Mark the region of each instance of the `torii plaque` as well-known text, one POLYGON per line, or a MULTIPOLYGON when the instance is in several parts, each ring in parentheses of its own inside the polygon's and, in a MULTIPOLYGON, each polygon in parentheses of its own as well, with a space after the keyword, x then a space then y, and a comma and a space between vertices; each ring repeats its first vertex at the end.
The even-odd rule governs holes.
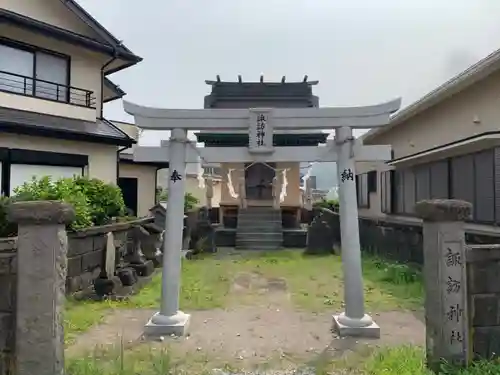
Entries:
POLYGON ((171 175, 168 184, 169 191, 163 263, 162 286, 162 296, 160 312, 154 315, 145 327, 145 333, 153 335, 184 334, 189 324, 189 315, 179 311, 179 296, 183 217, 184 177, 186 162, 197 163, 200 154, 208 163, 235 162, 289 162, 334 161, 338 163, 338 171, 342 252, 344 283, 345 312, 333 317, 335 329, 343 336, 355 336, 376 337, 380 336, 380 328, 364 310, 364 303, 355 178, 355 161, 385 161, 391 158, 391 146, 365 146, 353 137, 352 130, 379 127, 388 124, 391 114, 399 109, 402 100, 398 99, 381 105, 347 108, 274 108, 238 109, 164 109, 144 107, 124 101, 124 110, 135 117, 135 123, 139 128, 154 130, 171 130, 171 140, 162 142, 161 147, 136 147, 134 154, 134 161, 169 161, 171 175), (247 130, 249 134, 249 147, 200 148, 187 147, 187 130, 247 130), (335 129, 335 139, 327 143, 326 147, 274 147, 272 141, 274 130, 296 130, 301 129, 335 129))

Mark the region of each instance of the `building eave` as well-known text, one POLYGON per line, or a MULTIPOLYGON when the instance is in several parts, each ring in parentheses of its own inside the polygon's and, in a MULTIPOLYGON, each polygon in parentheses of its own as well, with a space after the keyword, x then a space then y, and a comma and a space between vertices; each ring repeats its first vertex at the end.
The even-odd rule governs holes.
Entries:
POLYGON ((378 136, 388 131, 424 111, 436 105, 487 77, 500 69, 500 49, 489 55, 427 94, 417 101, 394 114, 391 119, 388 125, 380 128, 372 129, 364 135, 363 140, 368 143, 373 141, 374 137, 378 136))
POLYGON ((491 131, 478 134, 442 145, 431 148, 425 150, 388 161, 387 164, 394 167, 403 167, 416 164, 423 164, 433 161, 475 152, 494 147, 500 145, 500 131, 491 131))
POLYGON ((114 95, 103 100, 104 103, 106 103, 119 99, 123 98, 127 93, 121 89, 121 88, 106 77, 105 76, 103 82, 106 87, 112 91, 114 95))
POLYGON ((143 60, 142 58, 134 54, 127 48, 120 44, 115 45, 106 43, 47 23, 13 12, 4 9, 0 9, 0 22, 5 22, 46 36, 52 38, 80 46, 94 51, 99 52, 122 59, 133 65, 143 60))
POLYGON ((35 136, 57 139, 103 144, 111 145, 132 147, 135 142, 129 139, 97 135, 80 133, 61 130, 57 130, 37 127, 35 126, 26 126, 20 127, 15 124, 10 124, 0 123, 0 132, 15 134, 35 136))
POLYGON ((125 164, 137 165, 142 166, 153 167, 157 169, 162 169, 169 168, 169 162, 138 162, 133 160, 133 154, 129 154, 121 153, 120 154, 119 162, 125 164))

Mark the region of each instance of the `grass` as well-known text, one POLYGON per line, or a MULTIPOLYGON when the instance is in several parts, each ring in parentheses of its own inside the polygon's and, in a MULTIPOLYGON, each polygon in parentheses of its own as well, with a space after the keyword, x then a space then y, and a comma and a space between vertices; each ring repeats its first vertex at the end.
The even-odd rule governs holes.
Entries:
MULTIPOLYGON (((240 273, 254 273, 266 278, 282 278, 286 280, 291 299, 296 308, 311 311, 331 310, 341 306, 343 300, 341 262, 338 256, 305 256, 297 251, 284 251, 277 253, 248 254, 248 256, 219 259, 212 257, 183 262, 181 300, 181 309, 190 310, 221 308, 234 303, 234 297, 229 292, 234 278, 240 273)), ((126 352, 122 346, 116 350, 101 352, 81 358, 68 358, 67 363, 67 375, 157 375, 208 374, 215 366, 236 373, 237 369, 228 364, 216 363, 201 353, 178 356, 168 348, 153 348, 149 346, 140 346, 126 352)), ((376 258, 365 258, 363 262, 366 308, 378 311, 398 309, 421 309, 423 301, 423 288, 419 272, 405 265, 388 263, 376 258)), ((357 375, 432 375, 425 365, 425 353, 422 348, 414 346, 371 349, 365 353, 357 353, 340 360, 319 362, 313 365, 313 373, 322 375, 339 373, 357 375)), ((123 308, 156 308, 159 303, 161 288, 161 275, 157 275, 151 284, 126 302, 68 302, 66 317, 67 343, 71 342, 77 335, 103 319, 110 309, 123 308)), ((500 361, 484 361, 462 370, 443 366, 442 375, 487 375, 500 374, 500 361)), ((235 301, 256 303, 254 299, 250 301, 235 301)), ((271 369, 274 364, 268 364, 271 369)))
MULTIPOLYGON (((143 346, 131 351, 124 351, 121 347, 100 355, 91 355, 81 358, 68 360, 66 374, 71 375, 160 375, 209 374, 213 368, 221 368, 232 374, 242 370, 232 365, 212 362, 203 354, 180 356, 175 361, 168 347, 154 348, 143 346)), ((310 367, 313 374, 322 375, 332 374, 371 375, 436 375, 425 367, 425 354, 423 348, 412 346, 400 346, 402 347, 376 349, 369 353, 357 354, 340 361, 325 363, 305 364, 296 363, 296 367, 310 367)), ((467 369, 459 369, 444 365, 440 375, 500 375, 500 361, 484 361, 475 363, 467 369)), ((266 367, 269 371, 273 366, 264 364, 258 367, 264 374, 266 367)))
MULTIPOLYGON (((229 306, 234 298, 229 292, 233 281, 239 273, 252 273, 268 279, 285 279, 294 304, 298 308, 315 312, 341 306, 343 299, 343 286, 340 256, 304 256, 301 252, 292 250, 220 259, 211 257, 183 262, 180 305, 183 310, 194 310, 220 308, 229 306)), ((406 265, 391 265, 374 258, 364 260, 365 297, 368 309, 381 310, 391 310, 399 308, 410 309, 421 308, 423 300, 423 288, 418 275, 406 265)), ((161 276, 159 276, 139 294, 131 298, 126 304, 130 307, 154 308, 159 305, 161 289, 161 276)))
MULTIPOLYGON (((386 375, 432 375, 434 374, 425 367, 425 352, 423 348, 412 346, 403 346, 401 347, 380 349, 373 352, 361 367, 361 374, 386 375)), ((467 369, 459 369, 443 364, 440 374, 445 375, 495 375, 500 374, 500 361, 482 361, 475 363, 467 369)))
MULTIPOLYGON (((180 304, 182 309, 187 311, 223 308, 231 304, 258 303, 257 293, 250 300, 236 299, 229 293, 233 280, 238 274, 245 273, 259 274, 262 278, 285 278, 292 301, 297 308, 314 312, 342 308, 343 292, 341 261, 339 256, 305 256, 299 251, 288 250, 278 252, 262 253, 219 259, 212 256, 206 256, 200 259, 183 261, 182 268, 181 297, 180 304)), ((368 311, 379 311, 399 309, 418 309, 422 307, 423 299, 423 289, 418 273, 407 266, 390 264, 375 258, 365 258, 363 262, 366 307, 368 311)), ((68 301, 65 316, 66 343, 71 344, 76 336, 102 321, 110 309, 123 308, 157 308, 160 302, 161 290, 161 277, 159 273, 140 293, 123 302, 82 302, 68 301)))

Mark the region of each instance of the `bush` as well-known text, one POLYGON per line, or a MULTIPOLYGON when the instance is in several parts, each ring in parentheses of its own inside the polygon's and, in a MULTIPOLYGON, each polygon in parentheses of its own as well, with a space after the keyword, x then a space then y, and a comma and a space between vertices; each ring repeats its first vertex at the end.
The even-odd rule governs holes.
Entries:
POLYGON ((102 225, 110 223, 113 218, 125 215, 125 206, 120 188, 111 184, 107 184, 97 179, 90 179, 83 177, 65 178, 54 181, 48 176, 39 179, 34 178, 14 190, 15 195, 11 200, 16 201, 51 200, 63 201, 72 205, 75 210, 76 218, 74 222, 69 225, 69 229, 74 230, 89 227, 96 225, 102 225))
POLYGON ((17 235, 17 224, 9 222, 7 219, 7 211, 8 207, 11 202, 10 197, 0 196, 0 237, 11 237, 17 235))
POLYGON ((80 187, 83 193, 87 198, 91 211, 92 220, 95 225, 104 225, 110 223, 113 218, 125 216, 126 209, 122 194, 121 189, 115 185, 105 183, 97 178, 90 179, 82 177, 76 177, 74 180, 76 185, 80 187))
MULTIPOLYGON (((199 203, 199 200, 194 196, 190 193, 186 193, 185 195, 184 204, 184 208, 185 212, 189 211, 196 207, 199 203)), ((168 199, 168 190, 166 189, 161 190, 159 187, 157 190, 157 200, 158 202, 163 201, 167 201, 168 199)))
POLYGON ((26 182, 14 190, 15 195, 12 197, 12 201, 27 201, 50 200, 62 201, 70 204, 74 207, 76 220, 68 226, 73 230, 92 226, 93 224, 90 207, 87 198, 80 187, 75 183, 75 179, 67 178, 54 181, 48 175, 39 179, 33 178, 30 182, 26 182))
POLYGON ((421 272, 417 269, 408 264, 400 263, 388 262, 380 258, 374 258, 374 264, 376 268, 382 270, 383 274, 381 280, 394 284, 409 284, 419 282, 422 280, 421 272))
POLYGON ((338 200, 328 200, 323 198, 319 201, 315 202, 313 205, 313 207, 318 208, 324 208, 328 209, 332 211, 338 212, 339 207, 339 203, 338 200))

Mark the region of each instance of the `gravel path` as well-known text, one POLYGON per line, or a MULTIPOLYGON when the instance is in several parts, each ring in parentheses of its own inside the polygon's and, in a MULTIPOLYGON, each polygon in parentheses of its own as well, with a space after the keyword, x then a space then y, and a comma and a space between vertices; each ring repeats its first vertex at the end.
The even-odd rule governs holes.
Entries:
MULTIPOLYGON (((222 310, 197 311, 193 312, 189 336, 182 338, 167 338, 162 342, 145 342, 141 339, 143 326, 155 311, 149 310, 117 310, 108 316, 104 323, 81 335, 67 351, 67 356, 73 356, 95 348, 96 344, 104 346, 115 345, 121 341, 126 345, 135 346, 149 345, 153 350, 166 345, 177 355, 184 356, 202 354, 213 363, 227 363, 238 368, 253 368, 261 364, 273 362, 280 366, 276 370, 264 372, 251 372, 247 374, 304 374, 315 373, 305 367, 299 370, 286 366, 297 367, 294 363, 307 363, 318 359, 325 355, 329 357, 341 357, 353 351, 357 351, 367 346, 388 346, 406 344, 424 345, 425 341, 425 326, 412 312, 395 311, 372 314, 377 323, 381 326, 382 336, 379 340, 365 340, 339 339, 331 333, 332 318, 330 313, 315 314, 294 309, 289 302, 286 285, 282 280, 268 280, 268 288, 263 288, 264 292, 259 304, 222 310)), ((264 285, 264 280, 255 280, 255 275, 240 275, 235 281, 231 293, 245 293, 245 288, 250 288, 252 284, 264 285)), ((223 370, 215 370, 214 374, 223 375, 230 373, 223 370)))

